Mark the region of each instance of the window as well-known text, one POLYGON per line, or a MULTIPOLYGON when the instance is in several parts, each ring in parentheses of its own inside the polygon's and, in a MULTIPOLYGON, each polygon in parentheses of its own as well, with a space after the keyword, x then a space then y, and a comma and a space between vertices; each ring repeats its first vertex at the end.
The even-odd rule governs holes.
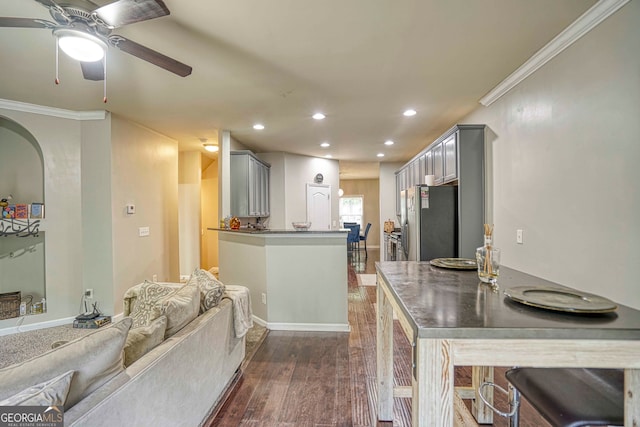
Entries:
POLYGON ((350 222, 354 222, 362 226, 363 222, 363 208, 364 204, 362 195, 358 195, 356 196, 344 196, 340 198, 339 211, 340 220, 342 224, 350 222))

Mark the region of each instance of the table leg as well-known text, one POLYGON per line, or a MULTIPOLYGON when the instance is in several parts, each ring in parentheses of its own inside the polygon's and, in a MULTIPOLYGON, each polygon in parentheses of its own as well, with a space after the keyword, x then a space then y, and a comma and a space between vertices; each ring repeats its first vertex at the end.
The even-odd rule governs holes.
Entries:
MULTIPOLYGON (((485 366, 472 366, 472 386, 475 392, 475 398, 472 404, 472 413, 474 417, 479 424, 493 424, 493 412, 482 400, 479 395, 479 388, 483 382, 494 382, 494 371, 493 367, 485 366)), ((484 396, 490 404, 493 404, 493 387, 488 387, 484 389, 484 396)))
POLYGON ((377 352, 377 376, 378 398, 378 419, 384 421, 393 421, 393 309, 389 301, 380 285, 377 286, 377 344, 376 348, 377 352))
POLYGON ((454 414, 454 368, 451 357, 451 348, 449 340, 435 339, 425 339, 417 338, 414 363, 416 363, 415 377, 413 378, 412 425, 417 427, 448 426, 453 426, 454 414))
POLYGON ((640 369, 625 369, 624 375, 625 393, 625 420, 624 425, 627 426, 636 427, 640 426, 640 369))

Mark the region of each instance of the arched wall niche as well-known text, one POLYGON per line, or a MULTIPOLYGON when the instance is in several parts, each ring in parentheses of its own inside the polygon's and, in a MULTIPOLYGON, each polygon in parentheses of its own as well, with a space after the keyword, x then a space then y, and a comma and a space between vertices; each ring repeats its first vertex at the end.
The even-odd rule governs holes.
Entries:
MULTIPOLYGON (((0 115, 0 199, 11 196, 10 205, 21 204, 44 203, 44 160, 41 148, 37 140, 28 130, 18 123, 0 115)), ((0 293, 6 293, 20 291, 22 300, 26 302, 38 302, 46 297, 45 248, 45 232, 40 230, 36 236, 19 237, 11 234, 0 236, 0 293)), ((12 225, 10 219, 2 218, 2 225, 5 230, 12 225)), ((31 311, 28 304, 27 313, 31 311)))

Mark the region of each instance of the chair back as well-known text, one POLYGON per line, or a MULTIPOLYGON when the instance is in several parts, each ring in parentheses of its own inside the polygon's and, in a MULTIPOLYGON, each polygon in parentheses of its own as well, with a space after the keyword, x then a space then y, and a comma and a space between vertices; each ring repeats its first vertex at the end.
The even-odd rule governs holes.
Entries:
POLYGON ((347 242, 352 243, 358 242, 359 240, 360 227, 359 223, 349 227, 350 230, 347 236, 347 242))
POLYGON ((366 227, 365 228, 364 235, 364 239, 366 240, 369 230, 372 224, 371 223, 367 223, 366 227))

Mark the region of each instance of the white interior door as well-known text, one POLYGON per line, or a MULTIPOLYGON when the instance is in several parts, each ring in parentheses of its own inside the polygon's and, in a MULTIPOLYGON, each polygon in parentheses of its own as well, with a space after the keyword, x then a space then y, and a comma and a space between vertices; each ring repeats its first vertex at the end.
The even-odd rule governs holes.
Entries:
POLYGON ((331 229, 331 185, 315 184, 307 184, 307 221, 311 222, 310 230, 327 230, 331 229))

